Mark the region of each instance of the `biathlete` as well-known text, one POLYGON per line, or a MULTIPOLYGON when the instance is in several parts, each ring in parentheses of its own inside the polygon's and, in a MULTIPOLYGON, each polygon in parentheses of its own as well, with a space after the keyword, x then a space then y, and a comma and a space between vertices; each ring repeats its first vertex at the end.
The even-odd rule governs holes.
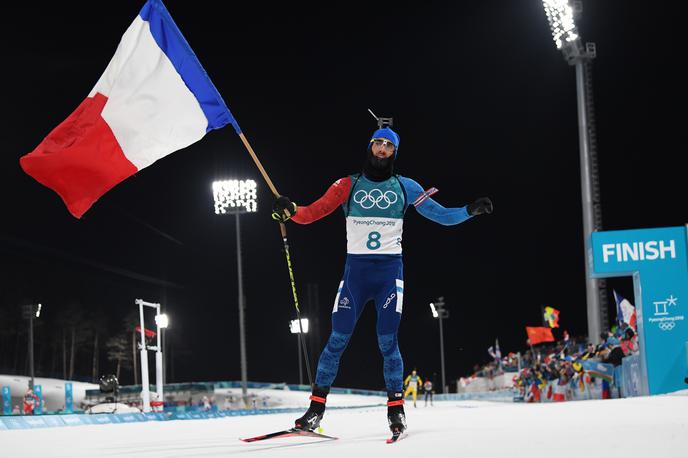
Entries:
POLYGON ((433 385, 431 380, 427 379, 423 385, 423 387, 425 395, 425 407, 427 407, 428 401, 429 399, 431 407, 433 404, 433 385))
POLYGON ((417 407, 416 403, 418 391, 419 388, 422 384, 422 379, 417 375, 417 371, 414 369, 411 374, 408 375, 404 381, 404 385, 407 386, 403 396, 404 400, 410 393, 412 395, 414 407, 417 407))
POLYGON ((489 198, 483 197, 466 206, 455 208, 445 208, 430 197, 437 189, 424 190, 415 180, 392 173, 398 152, 400 137, 389 127, 381 124, 370 139, 362 172, 339 179, 331 185, 323 196, 309 206, 298 206, 285 196, 279 196, 273 204, 273 219, 284 222, 290 219, 299 224, 308 224, 323 218, 341 206, 346 218, 347 240, 347 256, 343 275, 339 284, 332 311, 332 331, 319 359, 315 382, 307 412, 295 421, 295 428, 312 431, 318 427, 324 415, 326 399, 337 374, 340 360, 366 303, 374 300, 377 313, 377 341, 383 360, 383 370, 388 399, 388 423, 393 434, 398 436, 407 428, 403 404, 403 363, 397 340, 397 333, 402 314, 404 289, 402 257, 402 237, 403 219, 407 209, 412 206, 423 216, 442 225, 456 225, 474 216, 493 212, 493 205, 489 198))

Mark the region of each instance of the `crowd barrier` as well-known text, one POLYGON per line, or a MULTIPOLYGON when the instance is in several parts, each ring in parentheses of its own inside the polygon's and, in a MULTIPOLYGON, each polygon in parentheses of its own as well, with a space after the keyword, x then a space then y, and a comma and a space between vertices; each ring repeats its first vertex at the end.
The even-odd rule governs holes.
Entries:
POLYGON ((634 397, 641 396, 642 391, 641 380, 641 369, 640 365, 641 363, 639 354, 623 357, 621 369, 621 379, 620 383, 622 388, 623 397, 634 397))
MULTIPOLYGON (((517 392, 518 391, 510 388, 501 390, 482 392, 452 393, 442 394, 434 394, 434 401, 456 401, 477 400, 484 401, 507 402, 512 402, 517 392)), ((424 394, 420 394, 419 400, 424 400, 424 394)))
MULTIPOLYGON (((218 389, 241 389, 243 384, 239 381, 220 381, 218 382, 197 382, 165 384, 164 386, 165 392, 184 391, 206 391, 211 392, 218 389)), ((247 384, 247 389, 268 389, 298 391, 310 392, 312 388, 308 385, 291 384, 281 383, 255 382, 248 381, 247 384)), ((387 396, 385 391, 332 387, 330 392, 336 394, 348 394, 378 396, 387 396)), ((123 395, 129 393, 141 393, 142 385, 128 385, 120 387, 120 394, 123 395)), ((86 390, 86 396, 98 396, 102 394, 98 389, 86 390)), ((149 391, 155 392, 156 387, 150 384, 149 391)))
MULTIPOLYGON (((331 387, 330 393, 337 394, 349 394, 354 395, 375 396, 379 396, 386 397, 388 392, 383 391, 360 389, 345 388, 331 387)), ((286 384, 285 387, 292 391, 299 391, 310 392, 312 388, 308 385, 300 385, 286 384)))
MULTIPOLYGON (((157 421, 190 420, 211 419, 228 417, 288 413, 301 413, 304 408, 293 408, 250 409, 219 411, 199 412, 163 412, 108 414, 77 414, 22 416, 0 416, 0 430, 37 429, 52 427, 134 423, 157 421)), ((346 409, 357 409, 378 407, 383 404, 372 404, 360 406, 333 406, 328 408, 329 410, 346 409)))
MULTIPOLYGON (((219 410, 215 407, 209 411, 195 409, 174 410, 162 412, 138 413, 69 414, 56 414, 25 416, 0 416, 0 430, 39 429, 43 428, 111 424, 134 423, 157 421, 188 420, 210 419, 239 416, 291 413, 299 413, 303 412, 303 407, 287 408, 278 408, 223 410, 219 410)), ((500 391, 477 393, 464 393, 434 394, 434 401, 449 401, 482 400, 508 402, 514 398, 513 390, 500 390, 500 391)), ((333 387, 332 392, 367 395, 384 396, 385 392, 379 391, 338 388, 333 387)), ((331 406, 327 410, 376 408, 385 405, 382 403, 357 406, 331 406)), ((274 388, 274 384, 263 384, 257 383, 252 385, 252 389, 261 388, 274 388)), ((287 387, 291 390, 307 391, 308 387, 304 385, 294 385, 287 387)), ((223 382, 224 385, 234 385, 234 382, 223 382)))

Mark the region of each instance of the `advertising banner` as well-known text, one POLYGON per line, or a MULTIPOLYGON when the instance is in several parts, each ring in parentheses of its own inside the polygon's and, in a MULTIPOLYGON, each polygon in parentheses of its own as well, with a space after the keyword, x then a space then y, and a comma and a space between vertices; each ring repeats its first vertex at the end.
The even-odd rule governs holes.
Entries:
POLYGON ((73 387, 72 383, 67 382, 66 384, 65 382, 65 412, 68 413, 73 413, 74 409, 73 408, 73 387))
POLYGON ((2 399, 3 411, 3 415, 10 415, 12 411, 11 400, 11 396, 10 387, 8 386, 3 386, 2 389, 2 399))
POLYGON ((43 412, 43 407, 44 403, 43 399, 42 386, 40 385, 35 385, 34 388, 34 393, 37 397, 38 399, 35 404, 34 411, 34 415, 41 415, 43 412))
POLYGON ((592 234, 591 245, 592 276, 599 278, 621 276, 633 276, 638 332, 640 348, 641 394, 661 394, 688 388, 685 380, 687 371, 685 350, 688 339, 688 279, 687 232, 685 226, 662 228, 596 232, 592 234))

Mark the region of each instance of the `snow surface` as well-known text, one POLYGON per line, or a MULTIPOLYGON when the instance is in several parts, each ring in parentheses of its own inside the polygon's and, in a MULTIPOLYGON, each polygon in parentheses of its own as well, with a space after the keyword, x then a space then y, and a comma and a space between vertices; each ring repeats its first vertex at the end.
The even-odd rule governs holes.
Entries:
MULTIPOLYGON (((0 430, 0 455, 10 457, 151 457, 212 457, 245 456, 253 458, 273 457, 326 458, 409 457, 422 458, 424 453, 431 453, 436 457, 492 457, 521 456, 529 458, 633 457, 671 458, 688 456, 688 393, 673 395, 609 400, 538 404, 502 403, 479 401, 443 401, 427 407, 421 401, 415 409, 410 402, 406 404, 409 436, 398 443, 389 445, 383 441, 388 437, 385 407, 328 410, 323 423, 324 433, 339 436, 336 441, 299 437, 267 440, 263 442, 244 443, 237 439, 284 429, 293 423, 296 414, 274 414, 214 419, 66 427, 34 430, 0 430)), ((339 404, 346 395, 331 395, 339 404)))

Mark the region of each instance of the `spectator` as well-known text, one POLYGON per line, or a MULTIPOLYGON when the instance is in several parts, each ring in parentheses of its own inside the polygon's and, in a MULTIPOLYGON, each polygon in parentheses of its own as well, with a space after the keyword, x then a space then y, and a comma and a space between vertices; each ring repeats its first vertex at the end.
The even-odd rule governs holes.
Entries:
POLYGON ((23 404, 23 411, 24 415, 33 415, 35 408, 40 401, 39 397, 33 393, 33 391, 30 387, 24 395, 23 404))
POLYGON ((589 342, 586 348, 586 349, 582 355, 581 355, 580 359, 584 360, 591 359, 597 356, 596 348, 594 344, 589 342))
POLYGON ((560 370, 559 377, 558 379, 554 381, 553 396, 553 402, 562 402, 566 400, 566 388, 568 384, 569 380, 568 375, 567 377, 566 369, 562 367, 560 370))
POLYGON ((428 402, 428 398, 430 400, 430 404, 432 407, 433 403, 433 386, 432 382, 428 379, 426 379, 425 384, 424 382, 423 387, 425 395, 425 407, 427 407, 428 402))
POLYGON ((608 338, 608 347, 609 351, 604 358, 603 362, 614 365, 616 367, 622 365, 622 360, 625 355, 623 350, 621 347, 619 340, 614 337, 608 338))
POLYGON ((624 333, 623 339, 621 341, 621 347, 623 351, 626 356, 634 354, 638 352, 639 350, 637 342, 637 337, 635 333, 631 327, 627 327, 624 333))
POLYGON ((201 400, 203 409, 205 411, 209 411, 211 410, 211 406, 210 399, 206 396, 204 395, 201 400))

